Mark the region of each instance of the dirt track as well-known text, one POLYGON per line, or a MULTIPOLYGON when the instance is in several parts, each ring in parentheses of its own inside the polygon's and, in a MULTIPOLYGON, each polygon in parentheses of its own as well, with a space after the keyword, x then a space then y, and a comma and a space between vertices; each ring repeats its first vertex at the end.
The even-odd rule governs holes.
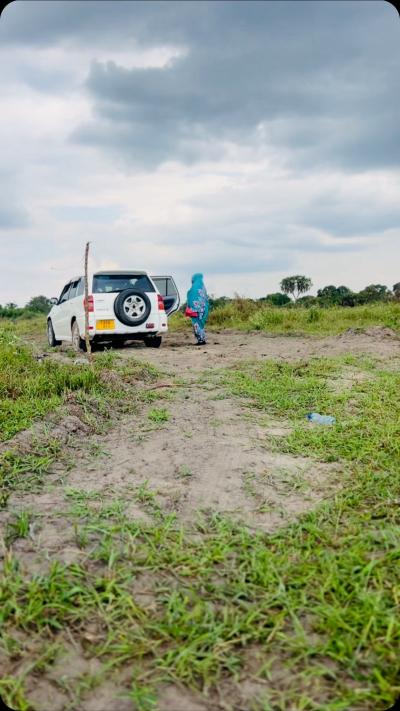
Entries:
POLYGON ((231 333, 211 334, 206 348, 195 347, 191 333, 171 334, 159 350, 147 349, 138 344, 119 351, 121 358, 136 357, 153 363, 165 373, 163 383, 176 376, 183 378, 187 386, 172 388, 173 400, 163 404, 170 412, 170 420, 149 430, 145 412, 141 421, 134 423, 128 418, 101 441, 110 456, 100 461, 92 475, 79 466, 70 475, 70 486, 83 485, 89 489, 111 485, 117 488, 133 481, 140 483, 147 480, 150 488, 156 490, 162 506, 178 513, 181 519, 190 522, 197 511, 206 509, 232 515, 254 527, 270 530, 312 507, 341 483, 335 466, 318 464, 309 460, 270 452, 265 445, 266 435, 281 435, 290 430, 288 423, 273 420, 227 396, 215 376, 219 369, 247 359, 272 359, 297 360, 314 356, 347 353, 368 353, 385 359, 400 354, 400 342, 388 331, 381 329, 370 334, 345 334, 341 337, 324 339, 276 337, 231 333))
POLYGON ((383 358, 389 358, 400 354, 400 340, 390 328, 373 327, 361 333, 347 332, 341 335, 322 338, 313 337, 273 336, 262 333, 240 333, 232 331, 213 332, 209 334, 207 347, 195 347, 193 335, 188 331, 168 334, 160 350, 146 349, 139 343, 118 351, 122 357, 128 357, 132 354, 157 365, 161 368, 171 368, 174 373, 183 374, 193 369, 197 371, 212 367, 225 367, 241 360, 266 359, 297 360, 314 356, 326 356, 350 353, 367 353, 383 358))
MULTIPOLYGON (((341 484, 341 478, 336 466, 276 453, 268 449, 267 439, 290 431, 289 422, 278 422, 228 395, 221 385, 219 375, 221 369, 244 360, 267 359, 298 360, 320 355, 368 353, 383 359, 400 357, 400 341, 388 329, 374 329, 368 334, 347 334, 334 338, 269 337, 262 334, 212 333, 207 347, 196 347, 190 332, 168 335, 161 349, 148 349, 138 342, 117 351, 122 360, 133 358, 153 363, 164 374, 158 394, 168 397, 146 405, 138 416, 127 415, 113 425, 108 433, 90 437, 90 449, 105 453, 94 458, 88 452, 88 441, 79 437, 74 445, 74 468, 62 478, 68 486, 89 491, 110 492, 115 496, 146 483, 163 509, 176 513, 183 522, 191 522, 198 511, 204 510, 221 512, 262 530, 271 530, 313 507, 341 484), (148 418, 149 410, 163 407, 168 413, 169 420, 155 423, 148 418)), ((29 497, 23 504, 47 511, 57 505, 57 496, 62 498, 62 492, 29 497)), ((58 547, 65 549, 65 531, 60 531, 61 520, 46 527, 56 555, 58 547)), ((131 503, 131 515, 146 517, 145 510, 131 503)), ((40 541, 46 547, 50 544, 43 530, 40 541)), ((67 560, 80 553, 68 548, 67 560)), ((65 550, 59 553, 65 558, 65 550)))
MULTIPOLYGON (((163 372, 160 384, 168 387, 153 390, 168 397, 145 405, 136 416, 127 415, 114 424, 106 434, 87 437, 77 418, 66 418, 65 428, 70 427, 69 450, 70 467, 61 461, 48 478, 42 493, 13 494, 9 502, 9 511, 1 512, 0 523, 5 525, 12 510, 30 509, 41 524, 31 530, 29 538, 19 539, 13 545, 13 552, 28 573, 44 573, 56 558, 64 563, 85 562, 86 551, 78 545, 68 512, 71 502, 66 496, 66 488, 101 493, 103 499, 121 498, 129 502, 127 512, 134 519, 147 519, 151 514, 131 493, 145 483, 164 511, 176 512, 179 520, 190 526, 198 512, 204 510, 223 513, 245 523, 250 528, 271 531, 330 496, 341 486, 343 475, 337 465, 317 463, 313 460, 275 453, 267 446, 268 438, 281 435, 291 430, 289 423, 282 420, 276 421, 226 394, 220 380, 219 370, 244 360, 267 359, 297 360, 322 355, 369 353, 398 365, 400 357, 400 340, 387 329, 374 329, 368 334, 348 334, 335 338, 269 337, 261 334, 219 333, 210 334, 208 346, 201 348, 194 347, 191 333, 169 334, 160 350, 147 349, 139 343, 117 351, 122 360, 134 358, 153 363, 163 372), (153 408, 163 408, 169 412, 169 420, 154 423, 148 416, 153 408)), ((118 698, 118 688, 107 683, 87 695, 79 707, 79 711, 132 711, 132 703, 118 698)), ((172 687, 165 690, 159 700, 161 711, 207 711, 210 707, 182 690, 172 687)), ((34 689, 30 697, 42 711, 64 711, 67 701, 63 695, 54 696, 54 687, 44 680, 42 686, 34 689)), ((90 663, 78 655, 79 665, 90 663)), ((56 352, 54 358, 68 358, 56 352)))
MULTIPOLYGON (((267 445, 267 439, 290 431, 289 422, 278 422, 228 395, 221 384, 219 374, 222 369, 244 360, 267 359, 297 360, 322 355, 369 353, 384 360, 400 358, 400 340, 388 329, 380 328, 361 334, 349 333, 331 338, 271 337, 261 334, 211 333, 207 347, 195 347, 191 332, 168 335, 160 349, 148 349, 138 342, 117 351, 122 360, 133 358, 150 362, 162 370, 162 386, 157 393, 168 398, 145 405, 138 416, 125 415, 105 434, 87 437, 77 418, 66 418, 64 435, 73 446, 73 465, 69 472, 61 462, 48 482, 53 483, 61 478, 66 486, 118 496, 143 484, 156 494, 157 501, 164 510, 175 512, 184 523, 192 522, 197 512, 204 510, 221 512, 262 530, 271 530, 314 506, 342 483, 336 466, 273 452, 267 445), (169 419, 156 424, 147 415, 153 408, 165 408, 169 419)), ((66 521, 53 517, 41 531, 37 546, 26 540, 18 543, 28 554, 29 561, 33 562, 35 550, 47 549, 49 554, 69 561, 82 555, 74 545, 66 521)), ((9 506, 30 507, 43 515, 63 507, 63 489, 57 486, 50 493, 14 495, 9 506)), ((146 508, 131 502, 130 507, 133 516, 147 517, 146 508)), ((52 357, 63 358, 57 351, 52 357)))

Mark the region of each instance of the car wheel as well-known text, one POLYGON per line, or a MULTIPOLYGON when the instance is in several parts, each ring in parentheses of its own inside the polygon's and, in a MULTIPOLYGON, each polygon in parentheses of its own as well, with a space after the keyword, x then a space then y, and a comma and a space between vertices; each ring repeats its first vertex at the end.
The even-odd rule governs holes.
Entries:
POLYGON ((126 289, 119 294, 114 303, 114 310, 117 317, 122 323, 128 326, 138 326, 145 322, 150 314, 151 310, 151 304, 147 295, 143 292, 133 289, 126 289))
POLYGON ((56 340, 51 320, 48 320, 47 325, 47 330, 48 342, 51 347, 55 347, 61 344, 61 341, 57 340, 56 340))
POLYGON ((160 336, 150 336, 144 338, 144 342, 146 347, 159 348, 161 345, 162 341, 162 337, 160 336))
POLYGON ((71 331, 72 339, 72 343, 73 349, 77 352, 86 351, 86 345, 85 341, 81 338, 78 325, 76 321, 73 322, 71 331))

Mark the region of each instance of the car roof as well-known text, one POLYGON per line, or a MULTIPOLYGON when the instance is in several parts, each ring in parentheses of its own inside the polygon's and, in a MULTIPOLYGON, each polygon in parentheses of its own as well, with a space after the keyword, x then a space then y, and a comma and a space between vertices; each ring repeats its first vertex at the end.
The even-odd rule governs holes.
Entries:
POLYGON ((65 282, 65 286, 76 281, 77 281, 84 277, 82 276, 75 276, 69 279, 69 280, 65 282))
MULTIPOLYGON (((88 275, 89 280, 95 276, 105 276, 112 275, 129 276, 133 275, 140 276, 148 276, 148 272, 140 270, 107 270, 105 271, 99 271, 88 275)), ((75 276, 71 278, 65 283, 66 285, 84 278, 83 274, 78 276, 75 276)))
POLYGON ((94 273, 93 276, 111 275, 115 275, 128 276, 133 274, 136 275, 147 275, 149 274, 145 271, 135 270, 107 270, 103 271, 99 271, 94 273))

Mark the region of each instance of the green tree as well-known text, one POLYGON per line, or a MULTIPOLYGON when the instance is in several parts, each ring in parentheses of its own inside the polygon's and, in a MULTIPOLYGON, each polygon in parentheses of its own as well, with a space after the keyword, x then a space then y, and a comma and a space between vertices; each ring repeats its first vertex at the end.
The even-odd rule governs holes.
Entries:
POLYGON ((348 287, 344 286, 335 287, 334 285, 329 285, 317 291, 317 296, 320 301, 321 305, 326 306, 340 305, 343 306, 354 306, 354 294, 348 287))
POLYGON ((32 297, 28 303, 26 304, 26 308, 31 311, 35 311, 41 313, 46 313, 50 310, 51 306, 50 300, 46 297, 42 295, 38 296, 32 297))
POLYGON ((317 296, 321 301, 324 305, 332 305, 337 303, 337 288, 333 285, 328 285, 317 291, 317 296))
POLYGON ((399 282, 393 285, 393 292, 394 296, 396 299, 400 299, 400 282, 399 282))
POLYGON ((281 290, 286 294, 291 294, 293 297, 296 303, 300 295, 306 293, 312 286, 312 282, 310 278, 300 275, 294 275, 283 279, 280 284, 281 290))
POLYGON ((361 291, 356 294, 356 302, 359 304, 371 303, 379 301, 387 301, 390 297, 390 292, 385 285, 377 284, 371 284, 366 287, 361 291))
POLYGON ((355 306, 355 296, 351 289, 347 287, 342 285, 342 286, 337 287, 337 292, 338 304, 342 306, 355 306))

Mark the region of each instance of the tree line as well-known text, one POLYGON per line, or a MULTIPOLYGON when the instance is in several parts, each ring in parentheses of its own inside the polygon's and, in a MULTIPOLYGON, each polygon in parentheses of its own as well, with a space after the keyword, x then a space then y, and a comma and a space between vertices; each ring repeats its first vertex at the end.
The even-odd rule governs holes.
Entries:
POLYGON ((5 306, 0 305, 0 317, 14 319, 12 318, 26 317, 31 318, 40 314, 47 314, 51 307, 50 299, 42 295, 38 296, 32 297, 28 303, 23 307, 18 307, 16 303, 10 302, 4 305, 5 306))
MULTIPOLYGON (((317 291, 317 296, 306 295, 312 286, 312 282, 310 278, 302 275, 294 275, 283 279, 280 284, 281 292, 289 299, 290 294, 293 298, 294 302, 306 305, 337 306, 346 306, 351 307, 376 302, 380 302, 396 300, 400 299, 400 282, 393 285, 392 292, 386 285, 378 284, 371 284, 356 293, 346 286, 328 285, 317 291)), ((275 295, 268 295, 272 297, 275 295)))
MULTIPOLYGON (((261 298, 251 300, 260 303, 266 303, 273 306, 282 307, 295 304, 306 307, 316 306, 327 307, 337 306, 350 307, 372 303, 381 302, 400 301, 400 282, 394 284, 392 290, 381 284, 371 284, 357 292, 344 285, 337 286, 329 285, 318 290, 316 296, 306 294, 312 288, 312 282, 310 278, 302 275, 294 275, 283 279, 280 284, 281 291, 268 294, 261 298)), ((216 298, 211 296, 210 301, 211 308, 219 308, 235 300, 224 296, 216 298)))
MULTIPOLYGON (((295 275, 283 278, 280 284, 281 291, 268 294, 258 299, 251 299, 250 301, 269 304, 273 306, 282 307, 295 304, 307 307, 316 306, 328 307, 335 306, 351 307, 378 302, 400 301, 400 282, 394 284, 392 290, 381 284, 370 284, 357 293, 343 285, 339 286, 329 285, 318 290, 316 296, 306 294, 312 288, 312 282, 310 278, 302 275, 295 275)), ((40 314, 47 314, 51 307, 50 299, 42 295, 31 298, 24 307, 19 307, 14 303, 10 302, 0 307, 0 317, 6 318, 33 317, 40 314)), ((210 307, 214 309, 231 303, 234 299, 224 296, 218 297, 210 296, 210 307)), ((181 307, 184 311, 185 304, 181 307)))

